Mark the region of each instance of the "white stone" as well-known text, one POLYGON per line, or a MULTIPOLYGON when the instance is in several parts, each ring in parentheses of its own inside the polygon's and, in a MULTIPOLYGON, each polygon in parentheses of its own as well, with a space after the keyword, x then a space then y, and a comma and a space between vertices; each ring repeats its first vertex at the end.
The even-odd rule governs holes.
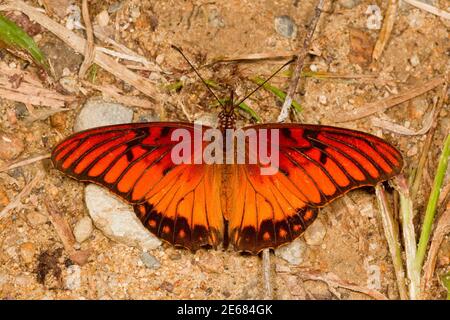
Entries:
POLYGON ((418 66, 420 63, 420 61, 417 55, 415 53, 409 60, 410 64, 414 67, 418 66))
POLYGON ((306 243, 309 245, 320 245, 322 242, 326 234, 326 230, 325 226, 321 220, 319 219, 318 219, 312 223, 312 225, 307 228, 304 235, 306 243))
POLYGON ((98 25, 102 27, 106 27, 108 25, 110 18, 108 13, 107 10, 102 10, 96 17, 96 18, 98 25))
POLYGON ((318 98, 319 103, 323 104, 321 105, 326 105, 327 103, 327 97, 323 95, 320 95, 318 98))
POLYGON ((74 235, 78 243, 81 243, 88 239, 91 235, 93 231, 93 227, 92 220, 88 217, 86 216, 79 220, 76 224, 74 228, 74 235))
POLYGON ((303 262, 303 258, 306 248, 305 241, 304 243, 303 239, 297 238, 297 239, 288 244, 281 247, 275 250, 275 255, 285 260, 291 264, 295 265, 299 265, 303 262))
POLYGON ((161 245, 161 241, 148 231, 142 224, 130 206, 126 204, 111 194, 105 189, 95 185, 91 184, 85 188, 85 201, 90 215, 96 227, 102 231, 105 235, 114 240, 127 245, 138 247, 145 251, 154 249, 161 245))
POLYGON ((67 275, 65 283, 66 288, 69 290, 76 290, 80 288, 81 284, 81 270, 80 266, 76 265, 70 265, 67 269, 67 275))
POLYGON ((74 131, 79 131, 101 126, 125 123, 131 122, 133 117, 133 111, 130 109, 120 104, 116 103, 106 102, 101 99, 96 98, 88 100, 75 120, 74 131))

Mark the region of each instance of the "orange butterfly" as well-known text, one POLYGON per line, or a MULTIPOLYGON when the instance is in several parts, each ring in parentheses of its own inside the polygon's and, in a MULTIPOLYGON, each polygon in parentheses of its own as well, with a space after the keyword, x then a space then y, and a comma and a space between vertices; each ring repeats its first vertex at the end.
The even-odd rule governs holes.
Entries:
POLYGON ((275 248, 296 238, 310 225, 317 215, 318 209, 350 190, 363 186, 373 186, 398 174, 402 167, 402 156, 394 147, 381 139, 369 134, 352 130, 327 126, 298 124, 264 124, 244 128, 244 130, 279 129, 279 165, 277 173, 272 175, 262 175, 258 164, 174 164, 170 152, 178 142, 171 140, 172 133, 179 128, 187 129, 194 136, 197 129, 193 124, 185 123, 155 122, 118 125, 95 128, 74 134, 56 146, 52 153, 52 160, 56 168, 77 180, 92 182, 104 186, 134 206, 135 212, 145 226, 158 237, 175 245, 195 250, 203 246, 209 245, 215 248, 222 242, 230 243, 238 250, 256 253, 265 248, 275 248))
MULTIPOLYGON (((400 152, 384 140, 363 132, 329 126, 298 124, 263 124, 243 128, 244 133, 254 130, 260 140, 265 129, 276 130, 279 134, 277 141, 267 141, 278 150, 277 171, 269 175, 262 174, 263 163, 180 163, 174 160, 172 152, 179 142, 173 140, 174 132, 183 128, 191 138, 188 158, 195 158, 199 148, 205 148, 205 142, 195 144, 194 137, 204 134, 208 127, 199 128, 193 124, 178 122, 154 122, 117 125, 96 128, 77 133, 69 137, 55 147, 52 153, 52 160, 56 168, 77 180, 91 182, 104 186, 132 205, 137 215, 145 226, 158 237, 174 245, 194 250, 204 246, 218 247, 222 242, 226 248, 230 243, 235 249, 256 254, 266 248, 275 248, 300 236, 316 217, 319 209, 350 190, 363 186, 373 186, 398 174, 402 170, 403 162, 400 152)), ((235 126, 235 109, 244 99, 233 106, 233 97, 219 115, 221 133, 235 126)), ((251 152, 247 141, 244 151, 246 160, 251 152)))

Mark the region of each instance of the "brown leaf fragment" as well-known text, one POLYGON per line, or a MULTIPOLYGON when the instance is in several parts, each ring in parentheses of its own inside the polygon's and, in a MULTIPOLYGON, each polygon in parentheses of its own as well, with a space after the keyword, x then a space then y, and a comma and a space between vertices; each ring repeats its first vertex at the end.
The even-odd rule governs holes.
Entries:
POLYGON ((350 41, 350 50, 348 54, 348 58, 351 63, 360 65, 361 67, 366 66, 370 64, 372 60, 372 54, 374 45, 373 41, 369 35, 369 34, 361 30, 352 28, 349 35, 350 41))

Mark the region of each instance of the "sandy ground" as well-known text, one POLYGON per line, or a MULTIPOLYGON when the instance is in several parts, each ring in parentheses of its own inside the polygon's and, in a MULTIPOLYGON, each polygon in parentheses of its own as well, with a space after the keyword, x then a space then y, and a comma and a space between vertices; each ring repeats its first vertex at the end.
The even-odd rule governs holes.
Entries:
MULTIPOLYGON (((44 198, 50 194, 72 227, 87 214, 82 195, 83 185, 56 172, 47 161, 0 173, 0 210, 10 203, 39 170, 45 172, 45 177, 22 203, 0 220, 0 299, 258 299, 264 296, 261 258, 232 251, 199 250, 195 254, 166 245, 150 252, 161 264, 153 270, 142 263, 140 250, 111 241, 97 230, 79 246, 93 251, 88 263, 80 268, 71 262, 44 209, 44 198)), ((180 45, 197 66, 221 57, 297 50, 302 44, 308 22, 313 14, 315 1, 182 1, 140 1, 128 0, 119 10, 109 14, 110 21, 105 30, 118 41, 172 72, 166 75, 144 71, 140 73, 151 78, 159 88, 183 78, 187 84, 179 91, 161 91, 167 98, 163 104, 147 109, 135 109, 134 120, 139 121, 151 118, 185 121, 187 116, 195 119, 206 115, 214 117, 219 111, 202 85, 179 55, 170 48, 170 44, 180 45), (274 18, 288 14, 297 24, 296 38, 288 39, 278 34, 274 27, 274 18), (186 106, 186 113, 181 110, 179 101, 186 106)), ((367 53, 376 41, 379 30, 368 30, 366 10, 369 4, 378 4, 384 14, 387 1, 326 1, 326 7, 314 36, 312 50, 306 61, 306 69, 350 75, 350 79, 330 79, 302 78, 296 97, 304 109, 300 120, 309 123, 333 125, 335 116, 412 87, 449 73, 449 22, 406 4, 400 6, 391 39, 379 61, 372 61, 367 53), (353 43, 355 37, 362 40, 362 48, 353 43), (360 80, 359 75, 374 75, 360 80)), ((319 245, 305 245, 300 266, 294 266, 272 255, 274 296, 279 299, 369 299, 367 295, 341 288, 329 288, 323 281, 303 280, 302 270, 313 270, 324 276, 331 274, 361 287, 375 289, 391 299, 399 298, 392 264, 372 189, 354 191, 323 209, 318 219, 327 233, 319 245)), ((30 111, 23 104, 0 100, 0 130, 26 142, 20 159, 49 152, 54 144, 72 132, 73 120, 87 97, 81 94, 71 111, 37 121, 30 121, 30 111)), ((255 86, 248 77, 270 75, 283 61, 258 61, 248 63, 219 64, 201 69, 203 76, 221 84, 232 85, 240 96, 255 86)), ((375 127, 369 117, 339 125, 381 135, 404 153, 406 176, 417 166, 426 135, 406 137, 375 127)), ((441 90, 436 89, 376 116, 418 131, 441 90)), ((450 111, 447 104, 441 112, 419 196, 415 199, 416 225, 420 225, 444 137, 450 130, 450 111)), ((75 76, 82 59, 49 33, 42 32, 37 41, 52 61, 59 76, 68 70, 75 76)), ((267 122, 275 122, 282 104, 269 93, 261 89, 247 103, 267 122)), ((431 298, 444 299, 445 291, 436 279, 449 269, 450 244, 447 237, 439 251, 431 298)), ((99 68, 95 84, 114 84, 129 94, 137 94, 136 90, 99 68)), ((115 1, 92 1, 91 15, 95 16, 105 9, 114 8, 115 1)), ((286 90, 289 80, 285 73, 270 83, 286 90)), ((2 61, 24 63, 3 52, 2 61)), ((241 114, 239 125, 251 124, 248 114, 241 114)), ((448 2, 439 0, 430 3, 447 10, 448 2)), ((0 166, 9 162, 0 158, 0 166)), ((92 91, 88 96, 100 94, 92 91)))

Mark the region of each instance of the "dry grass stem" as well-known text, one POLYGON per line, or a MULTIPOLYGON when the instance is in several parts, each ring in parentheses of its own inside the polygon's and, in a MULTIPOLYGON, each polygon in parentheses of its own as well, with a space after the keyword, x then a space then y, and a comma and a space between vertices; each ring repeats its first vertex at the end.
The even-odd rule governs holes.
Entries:
POLYGON ((345 122, 357 120, 371 115, 376 113, 385 111, 387 109, 414 98, 423 94, 431 90, 444 83, 444 78, 438 77, 421 84, 409 89, 405 92, 370 103, 367 103, 360 107, 354 112, 343 113, 342 115, 336 115, 335 122, 345 122))

